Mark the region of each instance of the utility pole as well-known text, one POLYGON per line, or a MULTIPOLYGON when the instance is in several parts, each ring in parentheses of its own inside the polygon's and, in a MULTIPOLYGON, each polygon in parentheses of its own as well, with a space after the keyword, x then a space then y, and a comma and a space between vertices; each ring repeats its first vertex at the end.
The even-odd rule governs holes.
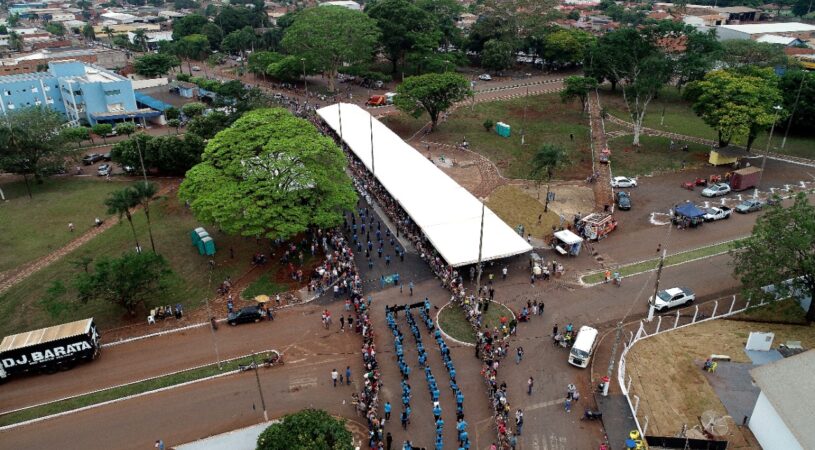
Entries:
POLYGON ((308 95, 307 82, 306 75, 305 62, 305 58, 301 58, 300 60, 302 64, 303 70, 304 88, 306 100, 306 104, 308 101, 308 95))
POLYGON ((252 364, 254 367, 255 374, 260 397, 263 410, 264 419, 267 423, 269 421, 268 416, 267 410, 263 393, 259 377, 258 370, 258 366, 255 360, 255 354, 253 351, 252 356, 252 364))
POLYGON ((775 125, 778 119, 779 114, 782 109, 781 105, 777 105, 773 107, 775 111, 774 121, 769 134, 767 143, 764 154, 762 158, 761 172, 759 174, 759 179, 754 192, 754 197, 758 197, 758 190, 761 184, 763 173, 765 169, 766 161, 774 131, 775 125))
MULTIPOLYGON (((220 370, 222 368, 219 352, 215 330, 211 323, 210 329, 213 346, 216 357, 216 361, 220 370)), ((208 262, 209 267, 208 284, 209 287, 208 292, 212 292, 211 288, 212 284, 212 276, 215 264, 213 259, 208 262)), ((205 296, 205 302, 207 311, 207 315, 210 317, 211 321, 214 321, 214 317, 212 314, 208 296, 205 296)))
POLYGON ((802 72, 802 76, 801 80, 794 105, 791 113, 781 145, 782 150, 784 149, 788 134, 789 133, 794 116, 795 112, 796 112, 802 89, 805 82, 807 76, 807 72, 802 72))
POLYGON ((371 141, 371 170, 373 175, 375 176, 374 151, 374 140, 373 135, 372 120, 372 116, 373 115, 369 114, 370 139, 371 141))
POLYGON ((649 322, 653 320, 655 309, 655 303, 659 289, 659 284, 662 270, 664 266, 664 261, 666 254, 666 249, 663 249, 662 255, 661 255, 658 267, 657 272, 653 297, 649 302, 649 309, 647 319, 649 322))
POLYGON ((342 143, 343 141, 342 121, 341 114, 341 102, 340 102, 336 105, 338 106, 339 124, 339 133, 341 140, 342 143))
POLYGON ((484 225, 485 209, 485 205, 482 201, 482 209, 480 230, 479 247, 477 267, 477 294, 480 302, 480 293, 482 270, 482 253, 483 243, 484 225))
POLYGON ((527 124, 526 119, 528 102, 529 94, 529 89, 527 86, 526 91, 526 93, 524 105, 523 116, 523 127, 521 131, 521 145, 525 145, 525 128, 527 124))

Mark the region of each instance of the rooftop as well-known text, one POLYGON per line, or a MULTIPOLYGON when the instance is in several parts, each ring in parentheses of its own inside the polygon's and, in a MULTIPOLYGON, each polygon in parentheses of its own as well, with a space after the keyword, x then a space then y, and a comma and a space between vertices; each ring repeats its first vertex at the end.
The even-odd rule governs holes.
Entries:
POLYGON ((743 25, 722 25, 718 28, 728 29, 749 34, 762 34, 775 33, 794 32, 815 31, 815 26, 803 23, 795 22, 788 22, 784 23, 749 24, 743 25))
POLYGON ((770 34, 765 34, 756 39, 757 42, 769 43, 772 44, 789 45, 800 40, 793 37, 782 36, 770 34))
POLYGON ((735 13, 733 14, 743 13, 760 12, 760 10, 743 6, 733 6, 731 7, 720 7, 714 8, 715 11, 723 13, 735 13))
POLYGON ((812 418, 815 414, 815 377, 811 376, 815 368, 815 351, 810 350, 800 354, 758 367, 750 371, 753 379, 784 422, 803 448, 815 448, 815 429, 812 425, 812 418))

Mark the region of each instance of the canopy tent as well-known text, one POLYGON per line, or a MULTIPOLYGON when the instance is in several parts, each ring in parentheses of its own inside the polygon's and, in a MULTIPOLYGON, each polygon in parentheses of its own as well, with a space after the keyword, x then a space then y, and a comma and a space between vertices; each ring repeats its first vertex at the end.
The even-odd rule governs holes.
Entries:
POLYGON ((569 249, 565 249, 558 245, 555 245, 555 250, 562 254, 568 254, 577 256, 581 250, 583 239, 571 231, 565 229, 553 233, 557 243, 560 242, 569 249))
MULTIPOLYGON (((479 242, 481 230, 482 206, 481 202, 365 110, 357 105, 342 103, 321 108, 316 113, 341 137, 343 141, 406 212, 448 264, 455 267, 476 263, 479 255, 479 242)), ((482 251, 482 262, 511 256, 531 251, 531 246, 488 208, 484 208, 484 225, 482 251)))
POLYGON ((705 215, 705 212, 700 209, 693 204, 688 202, 680 205, 675 208, 675 214, 683 216, 692 219, 702 217, 705 215))

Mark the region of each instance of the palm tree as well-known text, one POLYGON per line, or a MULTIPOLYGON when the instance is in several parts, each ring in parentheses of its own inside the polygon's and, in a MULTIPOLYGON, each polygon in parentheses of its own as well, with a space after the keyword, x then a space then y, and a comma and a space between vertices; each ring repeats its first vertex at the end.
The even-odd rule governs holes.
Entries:
POLYGON ((147 45, 148 41, 147 36, 145 30, 140 28, 134 32, 134 44, 141 48, 143 52, 147 52, 147 45))
POLYGON ((550 184, 554 171, 561 166, 567 161, 567 153, 563 148, 553 144, 544 144, 536 153, 533 157, 531 174, 538 184, 538 199, 539 197, 539 188, 541 182, 545 176, 547 184, 547 191, 544 212, 548 211, 550 184))
POLYGON ((82 30, 82 34, 86 39, 91 40, 95 40, 96 36, 95 37, 95 32, 93 28, 94 27, 89 24, 85 24, 82 30))
POLYGON ((12 30, 9 34, 9 47, 17 51, 22 51, 23 47, 23 41, 19 34, 12 30))
POLYGON ((133 223, 130 209, 138 203, 132 188, 124 188, 124 189, 113 191, 104 202, 108 209, 108 214, 117 214, 120 220, 123 215, 126 217, 130 224, 137 250, 138 252, 141 249, 133 223))
POLYGON ((152 250, 156 253, 155 243, 153 238, 149 210, 149 203, 156 194, 157 192, 157 188, 155 184, 144 181, 135 184, 132 189, 135 199, 143 208, 147 221, 152 250))
POLYGON ((114 30, 108 26, 107 25, 103 27, 102 30, 107 36, 109 41, 112 43, 113 36, 114 30))

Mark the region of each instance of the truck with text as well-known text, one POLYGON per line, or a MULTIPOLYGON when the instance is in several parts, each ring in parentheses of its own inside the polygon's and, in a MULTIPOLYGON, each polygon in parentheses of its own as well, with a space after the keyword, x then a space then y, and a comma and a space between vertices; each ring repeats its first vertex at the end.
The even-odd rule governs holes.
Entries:
POLYGON ((99 333, 92 318, 21 333, 5 337, 0 344, 0 383, 12 376, 28 373, 53 373, 60 370, 68 370, 76 364, 83 361, 92 360, 98 357, 101 349, 99 333))

